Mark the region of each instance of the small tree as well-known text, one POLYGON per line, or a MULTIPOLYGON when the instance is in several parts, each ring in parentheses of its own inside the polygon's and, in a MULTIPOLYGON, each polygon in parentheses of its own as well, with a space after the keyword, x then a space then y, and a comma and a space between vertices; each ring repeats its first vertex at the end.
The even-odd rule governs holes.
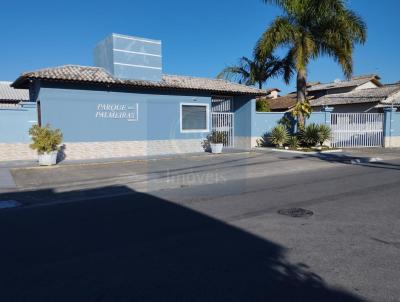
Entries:
POLYGON ((287 145, 292 149, 296 149, 300 146, 300 142, 299 138, 295 135, 291 136, 290 136, 287 141, 287 145))
POLYGON ((268 138, 269 138, 270 142, 276 146, 283 147, 283 146, 287 141, 289 137, 289 134, 287 128, 282 125, 276 125, 272 130, 268 138))
POLYGON ((318 124, 312 123, 300 130, 300 136, 303 143, 308 147, 313 147, 317 145, 320 141, 320 128, 318 124))
POLYGON ((45 127, 41 127, 37 125, 34 125, 30 128, 29 133, 31 136, 33 142, 30 144, 30 148, 37 151, 40 154, 48 153, 59 150, 59 147, 62 142, 63 137, 60 129, 51 129, 48 123, 45 127))
POLYGON ((330 139, 331 134, 331 130, 329 126, 325 124, 320 124, 319 127, 319 142, 321 146, 322 146, 325 141, 329 139, 330 139))
POLYGON ((263 98, 264 99, 258 99, 256 102, 256 111, 259 112, 271 112, 269 103, 267 99, 263 98))

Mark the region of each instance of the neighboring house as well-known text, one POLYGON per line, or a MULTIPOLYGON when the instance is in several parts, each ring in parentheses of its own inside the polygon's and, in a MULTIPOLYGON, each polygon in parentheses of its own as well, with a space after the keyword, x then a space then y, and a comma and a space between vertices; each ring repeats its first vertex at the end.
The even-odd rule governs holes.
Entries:
POLYGON ((349 80, 342 81, 340 80, 336 80, 330 83, 309 83, 307 89, 308 95, 314 99, 317 99, 323 96, 330 94, 337 94, 350 92, 356 90, 375 88, 383 86, 378 75, 365 75, 353 77, 349 80))
POLYGON ((400 107, 400 84, 392 84, 388 85, 384 85, 379 87, 351 91, 346 93, 329 94, 311 101, 314 111, 319 111, 324 107, 333 107, 335 112, 339 113, 362 112, 382 112, 384 107, 400 107))
POLYGON ((268 101, 271 112, 284 112, 289 110, 295 105, 297 100, 297 96, 296 93, 291 93, 285 96, 279 97, 272 99, 268 99, 268 101))
POLYGON ((29 101, 29 90, 27 89, 16 89, 10 86, 13 82, 1 81, 0 82, 0 109, 4 109, 5 108, 9 109, 15 108, 19 108, 21 107, 20 103, 23 102, 29 101))
MULTIPOLYGON (((380 82, 381 78, 377 75, 372 74, 354 77, 346 81, 337 80, 331 83, 323 83, 317 82, 308 84, 307 93, 314 111, 320 111, 324 107, 333 107, 335 112, 343 113, 352 112, 382 112, 384 107, 392 106, 396 107, 400 107, 400 83, 384 85, 380 82)), ((271 111, 287 111, 295 105, 296 101, 296 93, 294 92, 285 96, 270 100, 271 111)))
POLYGON ((267 92, 268 93, 267 98, 275 99, 279 97, 279 92, 281 92, 281 90, 277 88, 271 88, 273 89, 268 89, 267 92))

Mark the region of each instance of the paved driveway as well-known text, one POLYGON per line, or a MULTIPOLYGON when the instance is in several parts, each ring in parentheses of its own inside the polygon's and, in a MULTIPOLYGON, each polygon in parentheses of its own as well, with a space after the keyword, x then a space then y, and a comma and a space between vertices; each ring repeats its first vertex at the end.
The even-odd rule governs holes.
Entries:
MULTIPOLYGON (((391 161, 360 165, 336 164, 323 168, 271 176, 227 181, 219 183, 146 193, 135 193, 113 198, 96 198, 99 192, 105 192, 110 188, 96 188, 81 190, 79 195, 88 201, 0 211, 0 301, 308 301, 399 301, 400 288, 400 209, 399 205, 400 183, 400 161, 391 161), (298 207, 313 211, 314 215, 308 218, 295 218, 279 215, 277 210, 298 207)), ((63 193, 45 190, 54 200, 63 193)), ((125 186, 120 188, 128 193, 131 189, 125 186)))

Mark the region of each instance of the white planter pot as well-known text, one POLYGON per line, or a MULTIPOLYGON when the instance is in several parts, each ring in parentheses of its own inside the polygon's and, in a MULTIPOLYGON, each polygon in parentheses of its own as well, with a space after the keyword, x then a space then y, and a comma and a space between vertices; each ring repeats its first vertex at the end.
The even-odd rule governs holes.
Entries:
POLYGON ((222 143, 215 144, 211 143, 210 145, 211 147, 211 151, 212 153, 216 153, 217 154, 222 153, 223 145, 222 143))
POLYGON ((56 165, 57 161, 57 159, 58 151, 54 151, 48 153, 38 154, 39 165, 42 166, 47 166, 56 165))

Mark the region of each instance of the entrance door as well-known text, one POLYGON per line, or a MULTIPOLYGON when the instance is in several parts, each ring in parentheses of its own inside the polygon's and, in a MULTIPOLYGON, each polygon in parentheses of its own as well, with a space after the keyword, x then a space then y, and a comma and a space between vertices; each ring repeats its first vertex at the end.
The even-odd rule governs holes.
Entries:
POLYGON ((223 133, 225 138, 224 143, 225 148, 234 148, 234 122, 233 103, 232 98, 226 97, 212 97, 212 131, 217 131, 215 132, 223 133))

